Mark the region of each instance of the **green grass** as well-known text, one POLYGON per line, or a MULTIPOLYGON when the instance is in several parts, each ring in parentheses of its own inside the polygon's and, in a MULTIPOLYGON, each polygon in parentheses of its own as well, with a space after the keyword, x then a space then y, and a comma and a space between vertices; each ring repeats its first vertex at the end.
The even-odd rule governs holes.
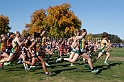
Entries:
POLYGON ((124 48, 113 48, 111 52, 110 51, 112 57, 113 56, 124 57, 124 54, 121 53, 124 53, 124 48))
POLYGON ((124 82, 124 70, 123 72, 124 66, 124 61, 123 62, 122 58, 124 59, 124 48, 118 48, 114 49, 110 52, 111 56, 109 61, 110 65, 108 66, 107 66, 103 64, 105 58, 104 54, 95 64, 94 62, 93 66, 99 68, 100 70, 97 74, 91 73, 92 72, 88 69, 84 67, 83 62, 84 61, 78 61, 74 64, 77 66, 71 67, 69 62, 66 62, 54 64, 54 62, 56 58, 57 55, 52 56, 52 59, 50 60, 51 66, 46 68, 50 71, 53 72, 54 76, 48 77, 45 75, 43 70, 39 63, 40 62, 36 63, 36 68, 32 69, 28 71, 25 71, 22 64, 18 65, 17 66, 15 62, 13 63, 13 67, 9 66, 4 66, 4 69, 1 69, 0 72, 0 82, 124 82), (115 58, 116 59, 111 60, 114 56, 115 58), (117 60, 116 58, 117 56, 118 58, 117 60), (119 59, 120 57, 121 59, 121 60, 119 59))

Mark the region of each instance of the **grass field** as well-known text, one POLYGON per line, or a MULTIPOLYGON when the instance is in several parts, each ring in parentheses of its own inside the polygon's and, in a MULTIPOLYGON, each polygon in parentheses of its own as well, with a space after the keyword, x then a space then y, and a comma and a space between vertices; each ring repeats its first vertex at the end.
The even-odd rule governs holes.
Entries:
POLYGON ((96 62, 92 65, 100 70, 99 71, 97 74, 91 73, 91 71, 87 68, 84 67, 83 62, 84 61, 77 61, 75 64, 76 66, 71 67, 69 62, 66 62, 54 64, 54 62, 56 58, 57 55, 52 56, 52 58, 50 61, 50 67, 48 67, 46 68, 54 74, 54 75, 49 77, 45 75, 41 66, 40 67, 40 63, 36 63, 36 67, 32 69, 27 71, 25 70, 24 69, 22 64, 18 65, 15 64, 17 63, 13 63, 13 67, 9 66, 4 66, 4 69, 1 69, 0 72, 0 82, 124 82, 124 48, 115 48, 117 49, 112 49, 112 51, 110 51, 111 55, 109 62, 110 64, 111 65, 107 66, 103 64, 105 57, 104 55, 96 62))

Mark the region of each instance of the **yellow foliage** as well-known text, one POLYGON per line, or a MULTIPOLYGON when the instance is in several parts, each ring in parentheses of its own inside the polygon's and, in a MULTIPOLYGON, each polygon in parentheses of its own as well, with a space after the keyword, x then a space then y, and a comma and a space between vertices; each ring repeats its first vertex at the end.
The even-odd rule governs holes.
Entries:
MULTIPOLYGON (((50 29, 54 28, 52 27, 57 28, 58 31, 55 32, 58 34, 60 35, 58 36, 67 37, 73 36, 72 35, 75 29, 79 29, 80 28, 82 23, 81 22, 78 18, 78 17, 74 15, 74 13, 70 10, 69 10, 71 6, 70 4, 61 4, 59 7, 58 5, 51 7, 51 6, 47 9, 48 15, 46 18, 48 20, 46 21, 47 23, 51 28, 50 29)), ((51 31, 50 34, 52 33, 51 31)))
POLYGON ((28 28, 29 33, 32 34, 35 32, 39 32, 38 33, 41 31, 41 27, 42 28, 46 25, 42 24, 44 23, 44 19, 46 18, 46 11, 43 9, 39 9, 41 10, 36 10, 31 16, 31 20, 30 24, 26 24, 25 27, 28 28))
POLYGON ((4 34, 8 33, 11 28, 9 26, 9 18, 6 16, 0 15, 0 34, 4 34))
POLYGON ((49 29, 47 30, 49 35, 52 37, 68 37, 72 36, 75 30, 75 29, 79 29, 81 28, 81 24, 82 24, 80 20, 79 20, 77 16, 75 16, 73 11, 69 10, 71 7, 71 5, 69 4, 65 4, 64 2, 64 4, 53 6, 49 6, 47 10, 45 11, 44 9, 36 10, 31 16, 31 22, 30 24, 26 24, 25 27, 28 28, 29 33, 32 34, 34 32, 40 32, 40 29, 44 27, 44 28, 49 29))

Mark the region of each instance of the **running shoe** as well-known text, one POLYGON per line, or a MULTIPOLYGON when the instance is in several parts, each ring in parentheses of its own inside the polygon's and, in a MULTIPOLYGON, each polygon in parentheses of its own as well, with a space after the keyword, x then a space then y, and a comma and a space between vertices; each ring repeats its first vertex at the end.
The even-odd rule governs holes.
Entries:
POLYGON ((35 68, 35 66, 30 66, 31 68, 35 68))
POLYGON ((96 73, 100 70, 98 69, 94 69, 90 72, 95 73, 96 73))
POLYGON ((30 70, 31 69, 29 65, 27 64, 26 63, 25 70, 30 70))
POLYGON ((46 75, 47 76, 52 76, 53 74, 51 72, 47 72, 46 75))
POLYGON ((59 61, 62 61, 62 58, 58 58, 56 61, 57 64, 59 61))
POLYGON ((4 65, 6 65, 6 66, 11 64, 9 63, 11 62, 5 62, 4 65))
POLYGON ((13 67, 12 63, 10 62, 7 63, 8 65, 13 67))
POLYGON ((17 65, 22 63, 22 58, 20 58, 17 63, 17 65))
POLYGON ((35 66, 30 66, 30 70, 32 68, 35 68, 35 66))
POLYGON ((45 63, 46 66, 51 66, 47 63, 45 63))
POLYGON ((105 65, 110 65, 106 62, 104 62, 105 65))
POLYGON ((72 62, 70 66, 75 66, 72 62))

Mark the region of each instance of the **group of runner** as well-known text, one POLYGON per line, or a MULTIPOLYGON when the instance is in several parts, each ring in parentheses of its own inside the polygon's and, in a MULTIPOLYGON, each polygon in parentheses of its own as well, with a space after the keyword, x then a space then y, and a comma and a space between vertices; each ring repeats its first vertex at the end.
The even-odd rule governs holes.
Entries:
POLYGON ((55 62, 57 63, 60 61, 69 61, 71 64, 71 66, 74 66, 74 64, 79 58, 79 57, 83 58, 84 64, 89 63, 87 64, 93 73, 99 71, 98 69, 93 67, 93 62, 94 62, 100 58, 103 54, 106 54, 106 58, 104 62, 104 64, 109 65, 107 61, 110 56, 109 52, 106 50, 110 49, 107 47, 111 44, 107 41, 107 35, 103 35, 103 40, 98 44, 94 44, 85 40, 85 37, 87 33, 86 29, 78 30, 75 31, 74 36, 68 39, 64 40, 54 41, 56 40, 50 41, 46 36, 46 30, 42 28, 41 33, 34 33, 34 34, 33 38, 30 34, 25 34, 25 37, 22 39, 20 34, 18 30, 14 33, 12 33, 7 36, 3 34, 1 35, 0 48, 0 68, 3 68, 4 65, 11 65, 13 61, 18 59, 17 65, 18 64, 23 63, 25 70, 29 70, 31 67, 35 67, 35 63, 38 61, 40 62, 44 71, 46 75, 52 75, 52 73, 48 71, 46 66, 50 66, 48 61, 54 53, 54 51, 57 51, 58 53, 58 57, 55 62), (99 50, 100 51, 97 57, 92 61, 91 57, 92 53, 99 50), (69 58, 64 58, 63 54, 64 55, 69 55, 69 58), (44 61, 44 57, 46 57, 45 59, 44 61), (87 59, 87 63, 86 61, 87 59))

